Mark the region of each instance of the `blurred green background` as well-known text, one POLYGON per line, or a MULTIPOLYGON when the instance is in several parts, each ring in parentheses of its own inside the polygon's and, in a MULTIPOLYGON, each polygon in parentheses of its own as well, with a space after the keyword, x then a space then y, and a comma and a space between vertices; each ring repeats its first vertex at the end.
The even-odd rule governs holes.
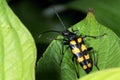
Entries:
POLYGON ((43 37, 39 38, 39 34, 47 30, 58 30, 63 31, 63 28, 57 17, 51 7, 53 4, 55 8, 57 12, 58 12, 64 23, 67 28, 71 26, 85 18, 88 8, 92 8, 94 9, 94 13, 98 21, 102 24, 110 28, 111 29, 120 37, 120 0, 83 0, 8 0, 8 3, 9 5, 17 16, 18 16, 25 26, 26 26, 33 36, 35 40, 38 52, 38 58, 37 56, 38 60, 46 48, 52 40, 49 39, 53 39, 59 34, 52 33, 48 33, 41 36, 43 37))

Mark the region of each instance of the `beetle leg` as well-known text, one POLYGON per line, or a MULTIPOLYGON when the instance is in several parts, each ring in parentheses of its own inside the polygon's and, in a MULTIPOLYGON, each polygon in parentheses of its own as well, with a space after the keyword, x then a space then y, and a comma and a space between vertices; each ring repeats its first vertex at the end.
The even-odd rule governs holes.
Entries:
POLYGON ((78 79, 79 77, 79 71, 78 62, 74 59, 76 59, 75 54, 72 58, 72 61, 74 65, 77 76, 78 79))
POLYGON ((97 65, 97 54, 94 53, 94 49, 91 47, 90 47, 86 50, 90 52, 92 49, 93 53, 93 59, 94 57, 93 62, 94 66, 98 69, 96 70, 100 70, 98 66, 97 65))
POLYGON ((72 27, 72 32, 74 32, 77 36, 78 34, 78 30, 74 30, 72 27))
POLYGON ((107 34, 105 32, 104 34, 96 36, 88 36, 90 35, 81 36, 83 39, 87 37, 89 37, 94 38, 94 39, 103 37, 103 36, 107 34))

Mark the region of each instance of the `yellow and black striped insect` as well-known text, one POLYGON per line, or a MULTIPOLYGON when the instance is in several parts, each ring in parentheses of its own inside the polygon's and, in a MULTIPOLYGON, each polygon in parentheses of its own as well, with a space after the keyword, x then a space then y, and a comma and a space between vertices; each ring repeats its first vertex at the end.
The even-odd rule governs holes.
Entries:
POLYGON ((84 42, 84 38, 90 37, 93 38, 97 38, 102 36, 104 35, 96 36, 89 36, 87 35, 83 36, 79 36, 75 33, 72 33, 77 31, 78 30, 71 32, 67 30, 64 31, 60 33, 64 36, 63 42, 64 40, 64 45, 68 45, 70 49, 72 54, 73 54, 72 60, 73 62, 75 58, 79 64, 80 64, 83 69, 83 71, 84 69, 86 73, 89 73, 92 69, 93 63, 90 55, 90 51, 93 50, 94 65, 95 65, 98 70, 99 70, 98 65, 97 67, 96 57, 94 53, 94 51, 92 47, 87 48, 85 43, 84 42))
MULTIPOLYGON (((81 66, 86 73, 88 73, 92 70, 93 64, 95 65, 98 70, 99 70, 99 69, 97 65, 96 57, 94 51, 92 47, 87 48, 85 42, 84 44, 84 39, 88 37, 93 38, 98 38, 104 35, 95 36, 91 36, 87 35, 83 36, 78 36, 77 34, 78 30, 73 30, 72 28, 72 32, 66 29, 65 24, 64 26, 63 22, 60 17, 56 11, 57 10, 54 10, 56 14, 59 19, 65 30, 63 31, 59 31, 51 30, 43 32, 42 34, 48 32, 55 32, 60 34, 65 38, 63 39, 57 39, 59 40, 63 40, 63 45, 68 45, 70 49, 72 54, 73 54, 72 60, 73 62, 75 58, 76 60, 81 66), (92 60, 92 58, 91 60, 90 51, 93 50, 93 58, 95 58, 92 60), (95 60, 94 61, 93 63, 93 60, 95 60)), ((77 75, 79 75, 78 73, 77 75)))

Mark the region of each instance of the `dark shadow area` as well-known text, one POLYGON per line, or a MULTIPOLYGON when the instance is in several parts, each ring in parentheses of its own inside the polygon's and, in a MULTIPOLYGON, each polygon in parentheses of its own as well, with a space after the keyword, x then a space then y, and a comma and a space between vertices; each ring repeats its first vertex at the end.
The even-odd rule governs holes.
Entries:
POLYGON ((38 61, 48 46, 50 44, 46 44, 38 43, 36 44, 37 48, 37 61, 38 61))
MULTIPOLYGON (((48 60, 45 61, 46 58, 44 57, 42 57, 41 61, 39 61, 38 65, 37 63, 36 72, 36 80, 61 80, 61 70, 60 65, 56 64, 56 62, 51 60, 47 61, 48 60)), ((52 57, 51 56, 51 58, 52 58, 52 57)))
MULTIPOLYGON (((51 69, 51 71, 49 70, 45 70, 41 72, 36 73, 36 80, 60 80, 60 73, 57 73, 59 72, 54 69, 51 69)), ((54 68, 54 67, 53 66, 53 68, 54 68)))

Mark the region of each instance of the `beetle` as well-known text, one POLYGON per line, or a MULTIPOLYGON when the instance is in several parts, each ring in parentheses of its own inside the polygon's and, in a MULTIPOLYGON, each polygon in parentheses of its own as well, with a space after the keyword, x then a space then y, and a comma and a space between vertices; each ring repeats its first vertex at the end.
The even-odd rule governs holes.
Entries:
MULTIPOLYGON (((72 59, 73 63, 75 59, 76 59, 76 60, 80 65, 82 68, 87 74, 91 72, 93 65, 93 63, 97 69, 98 70, 100 70, 98 66, 97 65, 97 61, 94 51, 95 50, 91 47, 87 47, 84 41, 84 39, 88 37, 96 39, 96 38, 100 38, 100 37, 104 36, 104 34, 97 36, 92 36, 86 35, 82 36, 84 35, 79 36, 77 33, 78 33, 78 30, 73 30, 72 28, 72 31, 67 30, 62 20, 56 11, 54 7, 53 8, 54 10, 56 15, 57 15, 58 18, 64 28, 64 31, 49 30, 42 33, 41 34, 49 32, 55 32, 60 34, 65 38, 61 39, 54 39, 57 40, 63 40, 63 45, 68 45, 73 56, 72 59), (94 63, 93 62, 92 57, 91 59, 90 52, 93 51, 93 53, 94 63)), ((62 52, 63 50, 64 49, 62 46, 62 52)), ((79 73, 76 74, 79 76, 79 73)), ((63 53, 64 56, 64 52, 61 53, 63 53)), ((62 60, 61 61, 62 63, 62 60)))

